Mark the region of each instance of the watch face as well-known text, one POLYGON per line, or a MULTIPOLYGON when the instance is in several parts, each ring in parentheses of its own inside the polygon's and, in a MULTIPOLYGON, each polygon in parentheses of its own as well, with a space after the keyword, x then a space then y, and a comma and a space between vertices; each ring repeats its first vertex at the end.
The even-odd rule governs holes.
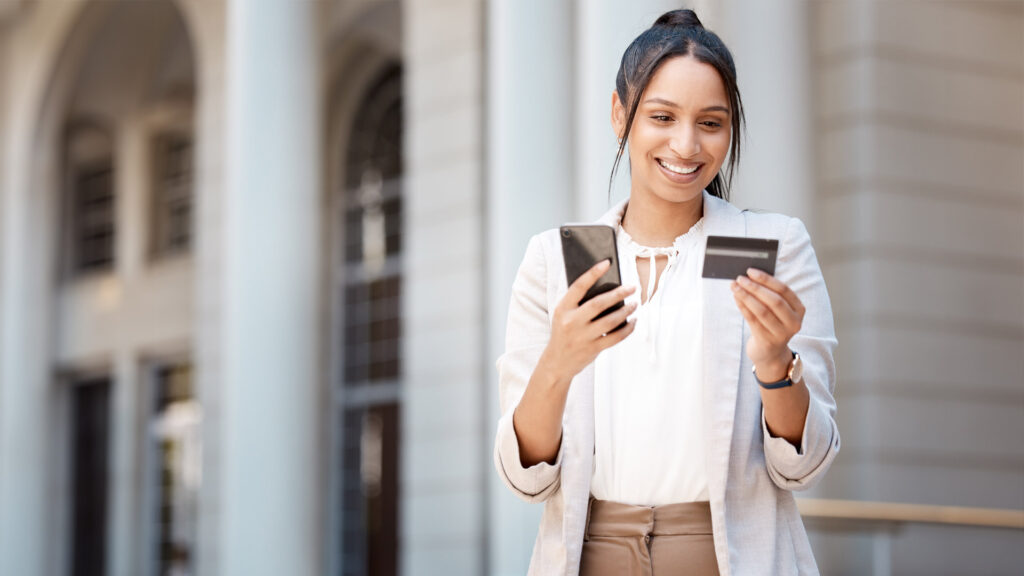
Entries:
POLYGON ((802 360, 799 354, 796 354, 793 362, 790 374, 790 380, 795 383, 801 380, 802 378, 803 367, 802 360))

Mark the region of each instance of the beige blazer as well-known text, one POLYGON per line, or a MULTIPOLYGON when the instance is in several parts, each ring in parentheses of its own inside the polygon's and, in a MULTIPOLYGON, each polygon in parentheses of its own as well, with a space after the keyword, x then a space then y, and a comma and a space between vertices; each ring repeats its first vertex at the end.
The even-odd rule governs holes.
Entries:
MULTIPOLYGON (((780 241, 776 275, 798 294, 807 309, 801 330, 789 345, 804 358, 804 379, 811 396, 799 451, 783 438, 770 436, 764 420, 760 392, 744 350, 749 330, 734 302, 727 280, 704 280, 705 437, 710 501, 717 561, 722 575, 813 574, 819 573, 792 492, 809 488, 819 481, 839 451, 840 438, 835 419, 836 405, 833 395, 836 379, 833 355, 837 344, 828 294, 807 230, 799 219, 781 215, 743 211, 704 191, 704 224, 706 234, 774 238, 780 241)), ((530 575, 578 575, 594 459, 593 363, 572 381, 563 418, 562 442, 554 465, 543 463, 523 468, 511 418, 550 335, 550 313, 568 290, 557 228, 532 237, 514 282, 508 318, 505 353, 498 359, 501 412, 495 439, 494 462, 498 473, 511 491, 526 502, 544 502, 544 509, 530 564, 530 575)), ((597 222, 615 226, 626 204, 623 200, 597 222)))

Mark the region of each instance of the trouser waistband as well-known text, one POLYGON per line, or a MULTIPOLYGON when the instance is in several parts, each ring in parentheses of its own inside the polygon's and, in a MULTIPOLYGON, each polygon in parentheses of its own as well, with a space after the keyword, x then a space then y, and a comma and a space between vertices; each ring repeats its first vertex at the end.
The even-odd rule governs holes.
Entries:
POLYGON ((712 534, 712 526, 710 505, 708 501, 676 503, 652 507, 631 505, 611 501, 599 500, 591 497, 588 507, 587 521, 584 536, 585 540, 592 536, 660 536, 667 535, 712 534))

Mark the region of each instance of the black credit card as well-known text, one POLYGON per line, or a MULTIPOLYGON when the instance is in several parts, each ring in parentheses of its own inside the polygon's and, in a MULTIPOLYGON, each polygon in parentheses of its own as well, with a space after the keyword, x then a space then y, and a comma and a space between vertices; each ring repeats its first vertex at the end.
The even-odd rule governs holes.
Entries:
POLYGON ((754 268, 774 276, 778 246, 778 240, 772 239, 720 236, 708 236, 704 260, 702 277, 717 279, 733 279, 746 274, 748 268, 754 268))

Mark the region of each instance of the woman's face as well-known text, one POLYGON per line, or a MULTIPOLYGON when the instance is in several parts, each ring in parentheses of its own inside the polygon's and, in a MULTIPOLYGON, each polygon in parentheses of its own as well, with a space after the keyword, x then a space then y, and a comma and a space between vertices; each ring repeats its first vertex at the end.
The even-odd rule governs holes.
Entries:
MULTIPOLYGON (((654 74, 641 98, 629 137, 629 154, 632 182, 632 195, 649 195, 671 203, 685 202, 698 197, 719 171, 729 150, 731 130, 731 116, 728 106, 729 101, 721 78, 716 69, 689 56, 680 56, 665 61, 654 74)), ((620 136, 625 130, 626 110, 617 95, 613 95, 613 127, 620 136)))

